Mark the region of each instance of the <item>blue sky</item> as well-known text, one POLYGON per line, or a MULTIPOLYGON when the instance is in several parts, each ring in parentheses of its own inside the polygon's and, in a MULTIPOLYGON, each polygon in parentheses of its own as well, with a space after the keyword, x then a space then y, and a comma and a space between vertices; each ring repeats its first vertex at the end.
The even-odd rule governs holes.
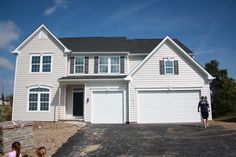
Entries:
POLYGON ((203 65, 213 59, 217 59, 220 62, 221 68, 227 68, 231 77, 236 78, 236 13, 236 1, 232 0, 200 0, 196 1, 182 0, 113 0, 43 0, 37 1, 31 0, 1 0, 0 5, 0 92, 4 84, 6 93, 12 93, 13 88, 15 56, 10 53, 10 50, 18 45, 34 31, 37 27, 43 23, 58 37, 85 36, 126 36, 129 38, 163 38, 168 35, 173 38, 177 38, 181 41, 193 51, 195 52, 195 57, 198 62, 203 65))

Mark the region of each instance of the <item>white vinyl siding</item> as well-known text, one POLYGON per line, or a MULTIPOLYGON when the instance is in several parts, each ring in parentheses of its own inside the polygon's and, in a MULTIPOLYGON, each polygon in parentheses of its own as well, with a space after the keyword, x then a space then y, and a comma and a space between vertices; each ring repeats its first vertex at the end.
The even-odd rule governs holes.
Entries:
MULTIPOLYGON (((57 120, 59 112, 58 102, 59 92, 58 86, 59 88, 58 78, 64 77, 66 74, 66 58, 63 53, 64 49, 49 35, 47 39, 42 40, 38 38, 38 35, 34 36, 20 51, 20 55, 17 55, 17 60, 15 82, 14 86, 15 90, 13 106, 13 120, 21 120, 44 121, 52 121, 57 120), (27 90, 28 92, 28 87, 34 85, 46 85, 51 88, 50 93, 50 97, 49 112, 25 112, 28 110, 27 99, 28 95, 27 90), (42 52, 49 52, 52 57, 51 71, 53 71, 53 73, 49 75, 48 73, 40 73, 40 75, 29 73, 29 69, 31 72, 31 56, 36 55, 47 55, 42 52), (52 61, 55 60, 55 62, 52 61)), ((62 90, 61 97, 60 117, 64 117, 64 90, 62 90)))
POLYGON ((201 92, 200 94, 205 96, 206 94, 210 99, 209 95, 210 93, 209 84, 205 82, 204 74, 198 71, 200 70, 196 68, 196 66, 191 63, 175 48, 167 42, 158 49, 136 73, 132 76, 132 80, 130 90, 130 96, 131 94, 129 107, 130 121, 133 122, 137 122, 137 97, 138 89, 144 88, 147 89, 167 89, 172 90, 178 88, 189 88, 196 87, 200 88, 201 92), (173 57, 173 60, 178 60, 179 69, 182 72, 178 75, 160 75, 159 66, 159 60, 164 60, 162 59, 167 56, 173 57))
POLYGON ((83 74, 85 69, 85 57, 77 56, 76 55, 75 60, 74 65, 75 63, 74 68, 75 71, 73 72, 76 74, 83 74))
POLYGON ((142 60, 147 56, 141 55, 137 56, 129 56, 129 72, 133 70, 141 61, 142 63, 142 60))

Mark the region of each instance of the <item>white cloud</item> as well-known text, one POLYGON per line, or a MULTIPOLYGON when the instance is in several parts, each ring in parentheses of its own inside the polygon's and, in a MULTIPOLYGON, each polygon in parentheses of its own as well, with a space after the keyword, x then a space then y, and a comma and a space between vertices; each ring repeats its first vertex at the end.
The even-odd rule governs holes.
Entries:
POLYGON ((220 53, 224 52, 224 49, 223 48, 211 47, 205 47, 203 48, 199 48, 194 50, 194 54, 197 55, 203 55, 210 54, 215 53, 213 54, 220 53))
POLYGON ((14 48, 13 42, 19 39, 20 32, 19 29, 14 22, 10 21, 0 21, 0 51, 1 49, 4 50, 12 50, 10 49, 14 48))
POLYGON ((109 26, 118 22, 124 18, 140 12, 145 9, 154 5, 157 5, 155 4, 161 0, 151 0, 153 1, 144 2, 146 3, 135 4, 131 6, 127 7, 125 7, 119 11, 114 13, 114 15, 113 13, 109 19, 106 19, 106 22, 104 22, 103 27, 105 27, 109 26))
POLYGON ((2 68, 8 70, 14 70, 14 64, 9 60, 3 57, 0 57, 0 68, 2 68))
POLYGON ((67 8, 68 6, 67 7, 67 2, 64 0, 54 0, 54 5, 53 6, 48 8, 44 11, 44 15, 47 16, 52 14, 59 8, 67 8))

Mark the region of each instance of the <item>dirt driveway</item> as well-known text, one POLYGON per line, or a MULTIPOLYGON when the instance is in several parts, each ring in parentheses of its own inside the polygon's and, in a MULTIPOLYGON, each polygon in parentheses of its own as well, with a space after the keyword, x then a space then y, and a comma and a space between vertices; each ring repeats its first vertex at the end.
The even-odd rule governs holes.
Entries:
POLYGON ((57 152, 53 157, 61 157, 65 156, 69 157, 82 156, 122 156, 120 157, 129 156, 147 156, 170 157, 212 157, 210 156, 219 157, 231 157, 236 156, 236 130, 227 129, 219 125, 213 125, 206 129, 205 129, 199 124, 164 124, 160 125, 89 125, 84 128, 78 133, 71 137, 57 152))

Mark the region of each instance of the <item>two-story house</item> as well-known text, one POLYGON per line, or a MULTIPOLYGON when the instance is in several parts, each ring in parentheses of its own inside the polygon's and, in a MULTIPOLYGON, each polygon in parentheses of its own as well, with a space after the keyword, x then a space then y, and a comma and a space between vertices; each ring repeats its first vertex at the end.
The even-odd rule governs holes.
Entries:
POLYGON ((193 59, 193 52, 176 39, 172 39, 169 37, 162 39, 128 39, 125 37, 110 37, 58 38, 43 25, 41 25, 24 41, 12 52, 16 55, 16 62, 14 92, 13 120, 53 121, 56 120, 82 120, 93 123, 154 123, 197 122, 201 121, 200 115, 197 111, 197 107, 200 96, 206 96, 210 99, 210 93, 209 84, 213 77, 193 59))

